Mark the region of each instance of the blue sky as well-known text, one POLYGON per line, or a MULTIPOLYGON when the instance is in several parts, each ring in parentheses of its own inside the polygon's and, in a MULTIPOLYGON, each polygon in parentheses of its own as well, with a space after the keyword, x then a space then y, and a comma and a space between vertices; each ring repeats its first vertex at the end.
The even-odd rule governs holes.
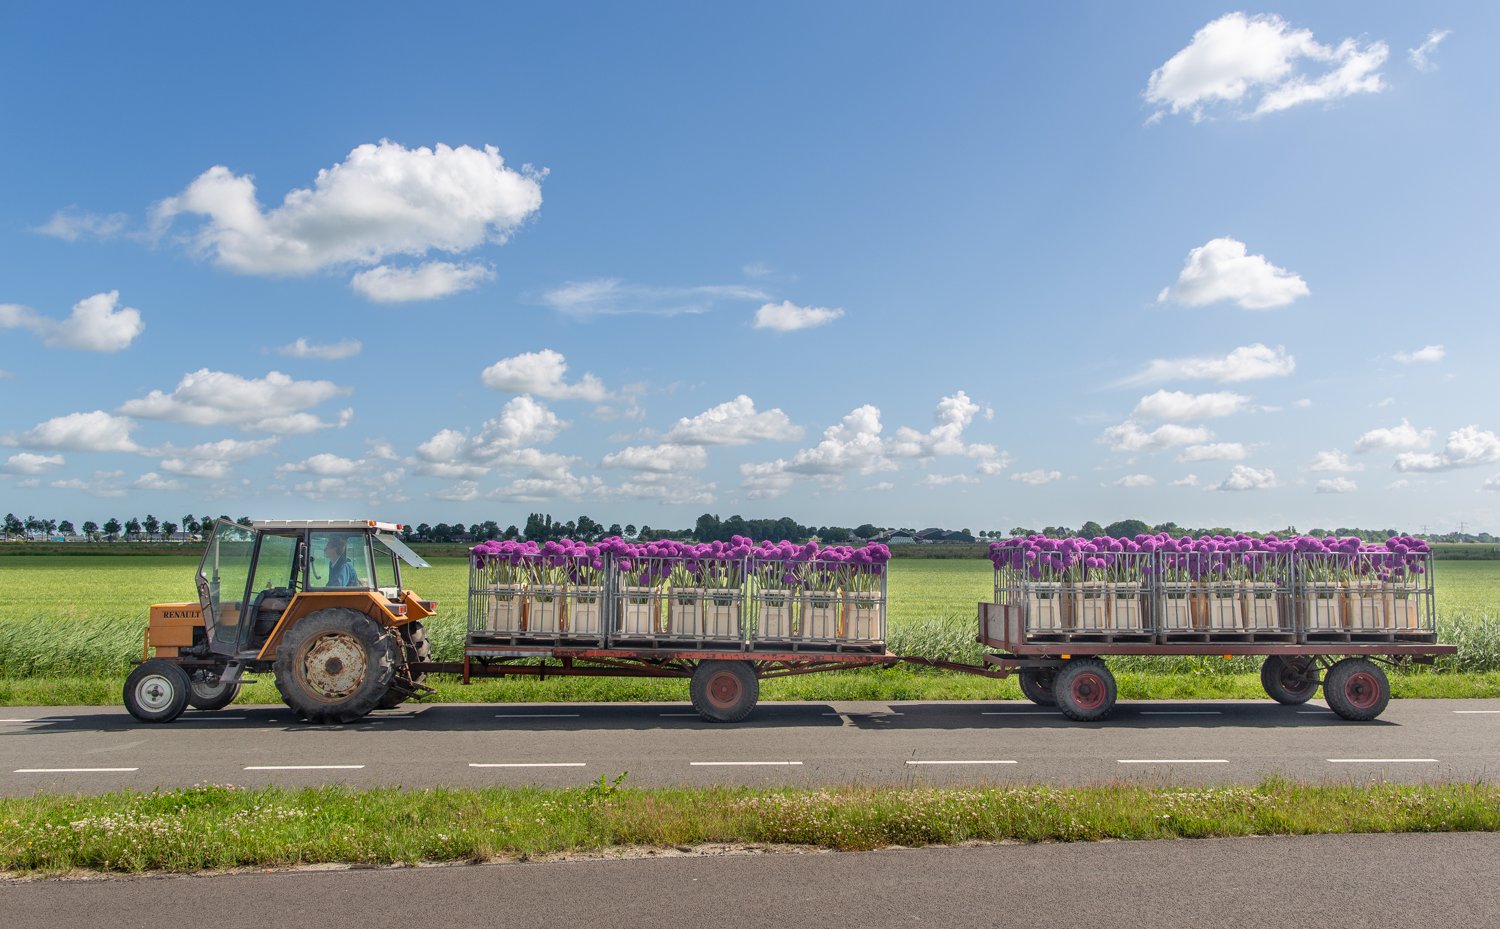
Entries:
POLYGON ((1494 527, 1500 492, 1500 419, 1494 408, 1497 85, 1487 61, 1500 16, 1490 5, 1285 4, 1240 10, 1216 5, 785 4, 520 7, 392 4, 120 7, 18 3, 0 15, 0 509, 70 519, 209 511, 269 517, 371 515, 410 521, 521 521, 532 510, 657 526, 689 525, 699 512, 792 516, 809 523, 1005 528, 1135 517, 1188 524, 1494 527))

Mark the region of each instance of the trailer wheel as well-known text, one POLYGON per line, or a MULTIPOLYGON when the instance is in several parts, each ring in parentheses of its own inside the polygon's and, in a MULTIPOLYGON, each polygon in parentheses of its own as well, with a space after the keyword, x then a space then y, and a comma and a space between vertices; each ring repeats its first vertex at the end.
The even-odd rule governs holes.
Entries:
POLYGON ((1035 704, 1042 706, 1055 706, 1057 703, 1053 688, 1057 672, 1056 668, 1021 668, 1018 676, 1020 688, 1024 697, 1035 704))
POLYGON ((1324 697, 1330 709, 1343 718, 1355 721, 1373 720, 1381 714, 1388 704, 1390 696, 1389 682, 1385 673, 1378 665, 1366 658, 1345 658, 1335 663, 1325 676, 1323 685, 1324 697))
POLYGON ((1087 722, 1101 720, 1109 716, 1114 707, 1117 692, 1116 683, 1113 676, 1101 658, 1079 658, 1068 661, 1056 675, 1053 689, 1056 706, 1070 719, 1087 722))
POLYGON ((397 637, 368 616, 350 609, 332 608, 314 612, 296 624, 278 647, 274 667, 276 685, 284 701, 297 713, 313 723, 347 723, 359 719, 377 707, 389 689, 399 658, 397 637))
POLYGON ((750 663, 743 661, 705 661, 698 664, 691 678, 690 690, 693 707, 705 719, 712 722, 739 722, 747 717, 757 702, 759 688, 758 679, 750 663))
POLYGON ((413 686, 423 684, 427 676, 425 672, 413 674, 406 669, 405 665, 416 662, 430 662, 432 654, 431 643, 421 622, 411 622, 398 629, 403 656, 403 665, 392 685, 378 704, 379 709, 395 708, 412 696, 413 686))
POLYGON ((1315 665, 1308 659, 1288 659, 1278 655, 1270 655, 1264 662, 1261 671, 1261 681, 1268 695, 1282 705, 1303 705, 1315 695, 1319 684, 1315 665))
POLYGON ((191 685, 188 675, 178 664, 161 659, 150 659, 137 666, 126 679, 123 692, 124 705, 133 717, 142 722, 151 723, 165 723, 176 719, 187 706, 191 685))
POLYGON ((229 705, 239 695, 240 683, 227 684, 221 679, 216 679, 215 683, 211 684, 195 675, 191 680, 188 704, 199 711, 217 711, 229 705))

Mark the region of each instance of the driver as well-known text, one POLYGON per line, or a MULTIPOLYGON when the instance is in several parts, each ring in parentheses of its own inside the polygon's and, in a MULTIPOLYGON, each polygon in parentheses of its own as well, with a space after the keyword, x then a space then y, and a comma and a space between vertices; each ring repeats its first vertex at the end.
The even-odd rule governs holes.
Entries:
POLYGON ((359 587, 357 572, 347 556, 347 542, 343 536, 332 535, 328 537, 324 551, 329 563, 329 587, 359 587))

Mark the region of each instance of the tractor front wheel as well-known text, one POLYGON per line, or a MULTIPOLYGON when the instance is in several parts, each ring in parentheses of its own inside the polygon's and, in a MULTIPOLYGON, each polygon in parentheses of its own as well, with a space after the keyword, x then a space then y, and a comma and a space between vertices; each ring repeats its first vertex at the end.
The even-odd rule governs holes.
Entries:
POLYGON ((172 721, 180 715, 188 704, 192 684, 187 674, 180 665, 161 659, 150 659, 137 666, 126 679, 123 695, 125 707, 139 721, 149 723, 163 723, 172 721))
POLYGON ((346 723, 358 720, 379 706, 391 686, 401 655, 398 637, 373 619, 354 610, 335 608, 314 612, 297 623, 278 646, 274 665, 275 683, 284 701, 300 716, 313 723, 346 723))

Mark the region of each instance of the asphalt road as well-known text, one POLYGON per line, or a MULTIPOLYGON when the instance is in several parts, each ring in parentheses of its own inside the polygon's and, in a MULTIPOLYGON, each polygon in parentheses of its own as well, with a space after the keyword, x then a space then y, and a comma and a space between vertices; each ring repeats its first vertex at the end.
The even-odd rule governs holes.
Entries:
POLYGON ((684 704, 415 705, 373 715, 355 725, 328 727, 295 723, 284 706, 232 707, 218 713, 189 712, 169 725, 142 725, 117 708, 0 708, 0 794, 53 790, 87 792, 214 783, 307 785, 334 782, 356 785, 575 785, 628 771, 631 786, 734 784, 760 785, 1033 783, 1082 784, 1128 780, 1181 783, 1244 783, 1277 774, 1319 782, 1500 779, 1500 700, 1395 700, 1381 719, 1368 723, 1343 722, 1317 703, 1289 708, 1266 701, 1149 702, 1124 704, 1105 723, 1080 724, 1026 702, 765 704, 737 726, 705 723, 684 704))
POLYGON ((1452 834, 1295 837, 995 847, 556 862, 413 869, 32 882, 0 886, 6 929, 67 926, 71 929, 151 929, 185 920, 222 927, 317 926, 321 929, 400 929, 436 925, 448 929, 582 925, 598 929, 676 926, 733 926, 739 928, 932 926, 956 929, 1041 925, 1218 929, 1304 925, 1328 929, 1404 926, 1491 929, 1500 921, 1500 884, 1494 880, 1500 835, 1452 834))

